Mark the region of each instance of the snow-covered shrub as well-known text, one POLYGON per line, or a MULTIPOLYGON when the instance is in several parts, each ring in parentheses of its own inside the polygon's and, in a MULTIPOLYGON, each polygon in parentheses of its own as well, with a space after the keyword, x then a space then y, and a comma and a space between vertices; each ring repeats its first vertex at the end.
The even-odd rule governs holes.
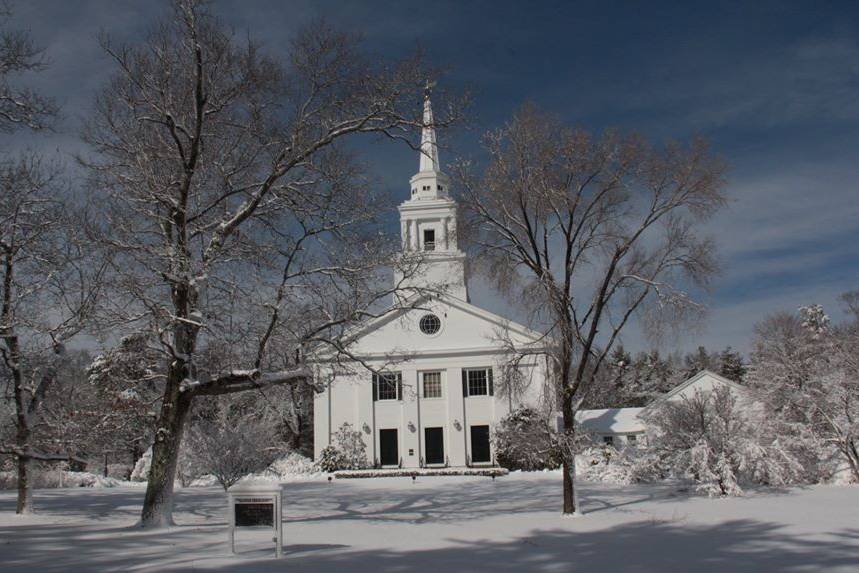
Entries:
POLYGON ((756 418, 750 409, 738 406, 737 399, 731 389, 723 387, 710 392, 696 392, 694 396, 678 401, 664 403, 647 415, 646 421, 650 430, 650 456, 642 462, 654 472, 680 478, 689 478, 697 483, 697 490, 712 496, 741 495, 743 484, 783 485, 798 480, 803 468, 791 453, 770 430, 766 422, 756 418))
POLYGON ((286 455, 277 459, 268 466, 264 473, 280 478, 284 478, 292 476, 303 476, 312 475, 318 473, 319 469, 315 463, 309 458, 297 452, 291 452, 286 455))
POLYGON ((361 432, 357 430, 353 430, 351 424, 345 422, 332 437, 335 445, 344 455, 346 467, 342 469, 362 469, 368 467, 366 448, 361 432))
POLYGON ((330 445, 323 448, 317 461, 317 465, 321 471, 329 473, 343 469, 347 469, 347 465, 345 455, 335 447, 330 445))
POLYGON ((351 424, 345 422, 332 436, 332 444, 322 450, 317 465, 321 471, 329 472, 352 469, 363 469, 369 467, 366 452, 366 446, 360 431, 354 430, 351 424))
POLYGON ((151 464, 152 454, 152 449, 150 446, 136 462, 129 479, 132 481, 142 482, 147 480, 151 464))
POLYGON ((560 453, 554 443, 550 426, 546 418, 533 408, 523 407, 511 412, 496 425, 492 438, 497 463, 510 470, 536 471, 546 469, 555 469, 560 467, 562 459, 560 453))
POLYGON ((620 451, 610 446, 595 446, 583 449, 576 457, 576 471, 578 476, 587 481, 625 485, 649 480, 652 476, 646 465, 642 463, 642 459, 647 456, 647 451, 643 448, 626 448, 620 451))

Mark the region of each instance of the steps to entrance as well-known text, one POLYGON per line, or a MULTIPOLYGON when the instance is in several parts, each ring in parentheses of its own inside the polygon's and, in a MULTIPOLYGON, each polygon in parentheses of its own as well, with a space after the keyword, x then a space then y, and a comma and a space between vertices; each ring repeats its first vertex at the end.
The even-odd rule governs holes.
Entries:
POLYGON ((416 477, 449 476, 473 476, 496 477, 504 476, 509 473, 507 469, 496 467, 488 467, 486 468, 435 468, 413 469, 379 469, 357 470, 342 470, 334 472, 334 478, 341 479, 373 478, 382 477, 416 477))

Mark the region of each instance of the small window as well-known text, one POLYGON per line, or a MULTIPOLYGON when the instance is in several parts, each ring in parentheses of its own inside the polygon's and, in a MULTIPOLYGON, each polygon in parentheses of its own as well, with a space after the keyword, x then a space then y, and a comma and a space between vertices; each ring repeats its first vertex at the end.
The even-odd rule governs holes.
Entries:
POLYGON ((614 437, 612 436, 603 436, 603 443, 608 446, 613 446, 614 444, 614 437))
POLYGON ((492 368, 482 368, 476 369, 463 370, 463 393, 465 397, 474 396, 492 396, 494 393, 492 375, 492 368))
POLYGON ((438 191, 443 191, 443 187, 440 185, 438 185, 437 188, 438 191))
POLYGON ((396 401, 402 399, 402 387, 401 374, 398 372, 390 372, 392 373, 373 374, 373 395, 374 401, 396 401))
POLYGON ((435 251, 435 231, 432 229, 426 229, 423 231, 424 243, 424 251, 435 251))
POLYGON ((633 434, 629 435, 627 435, 626 439, 629 444, 635 444, 637 441, 637 436, 633 434))
POLYGON ((426 372, 422 374, 423 380, 423 388, 424 398, 442 398, 441 372, 426 372))
POLYGON ((420 329, 424 334, 431 335, 438 333, 440 329, 441 325, 440 319, 434 314, 426 314, 420 319, 419 324, 420 329))

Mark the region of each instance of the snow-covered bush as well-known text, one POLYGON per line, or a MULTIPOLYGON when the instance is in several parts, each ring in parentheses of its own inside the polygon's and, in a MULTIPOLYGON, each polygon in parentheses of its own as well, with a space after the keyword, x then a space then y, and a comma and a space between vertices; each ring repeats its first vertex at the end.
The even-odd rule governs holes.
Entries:
POLYGON ((633 476, 632 466, 624 455, 613 448, 607 446, 586 448, 576 456, 576 471, 578 476, 586 481, 621 484, 630 484, 636 481, 633 476))
POLYGON ((268 466, 264 473, 270 475, 280 478, 284 478, 294 476, 307 476, 319 473, 317 465, 309 458, 297 452, 291 452, 286 455, 277 459, 268 466))
POLYGON ((88 472, 79 472, 67 471, 62 473, 62 487, 114 487, 121 485, 121 481, 110 477, 106 477, 88 472))
POLYGON ((345 422, 332 436, 332 444, 323 449, 317 464, 320 470, 327 472, 350 469, 363 469, 369 466, 366 453, 366 446, 360 431, 354 430, 351 424, 345 422))
POLYGON ((697 484, 697 490, 712 496, 741 495, 743 484, 783 485, 797 481, 803 469, 791 452, 770 430, 766 422, 757 419, 749 408, 739 406, 732 390, 723 386, 711 392, 696 392, 694 396, 678 401, 664 403, 647 415, 646 421, 650 430, 650 455, 642 460, 637 471, 642 472, 649 470, 654 474, 693 479, 697 484))
POLYGON ((533 408, 524 407, 513 411, 503 418, 495 427, 492 438, 497 463, 510 470, 536 471, 546 469, 555 469, 560 467, 562 458, 552 438, 552 432, 546 417, 533 408))
POLYGON ((132 481, 141 482, 146 481, 147 479, 151 464, 152 454, 152 449, 150 446, 136 462, 129 479, 132 481))
POLYGON ((324 448, 320 453, 319 460, 317 461, 317 465, 321 471, 329 473, 343 469, 348 469, 345 456, 340 450, 333 446, 329 445, 324 448))

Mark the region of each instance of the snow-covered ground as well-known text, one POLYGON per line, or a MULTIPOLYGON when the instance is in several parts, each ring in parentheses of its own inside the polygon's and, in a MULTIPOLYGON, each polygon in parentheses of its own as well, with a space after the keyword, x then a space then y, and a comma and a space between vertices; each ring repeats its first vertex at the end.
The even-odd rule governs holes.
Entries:
POLYGON ((302 571, 393 572, 416 571, 451 573, 460 571, 717 572, 859 572, 859 487, 822 486, 778 492, 752 492, 744 498, 713 500, 678 492, 670 486, 625 486, 586 484, 581 488, 586 517, 565 519, 559 516, 560 477, 558 473, 516 474, 497 479, 465 477, 409 478, 327 481, 322 478, 284 483, 285 556, 277 562, 271 556, 270 533, 241 531, 238 537, 240 556, 227 554, 224 493, 215 487, 183 489, 177 495, 176 527, 168 531, 146 532, 130 528, 139 512, 143 491, 139 488, 37 490, 37 516, 14 516, 14 491, 0 492, 0 568, 1 572, 84 571, 302 571))

